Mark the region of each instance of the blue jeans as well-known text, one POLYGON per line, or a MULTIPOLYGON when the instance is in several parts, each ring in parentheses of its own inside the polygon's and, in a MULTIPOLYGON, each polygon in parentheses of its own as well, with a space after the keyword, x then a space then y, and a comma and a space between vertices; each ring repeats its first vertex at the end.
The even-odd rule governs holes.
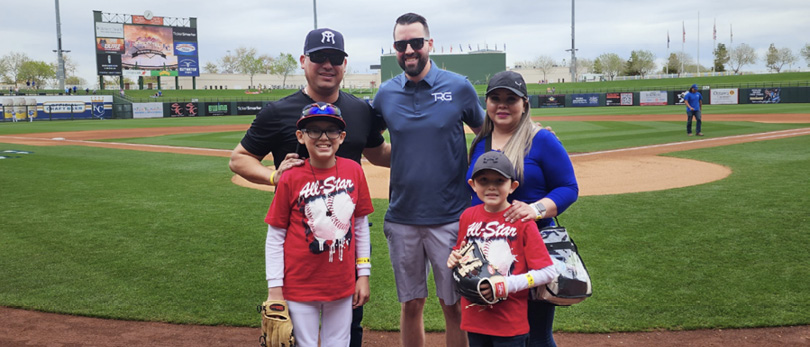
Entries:
POLYGON ((467 333, 470 347, 523 347, 527 345, 528 338, 528 334, 526 334, 515 336, 507 337, 493 336, 469 332, 467 333))
POLYGON ((529 300, 528 311, 528 319, 530 327, 528 346, 535 347, 557 347, 553 337, 553 323, 555 311, 555 306, 546 302, 529 300))
POLYGON ((701 110, 695 110, 693 111, 687 110, 687 115, 688 117, 686 129, 687 129, 687 134, 691 134, 692 132, 691 127, 692 129, 692 118, 695 117, 696 119, 696 131, 697 133, 701 133, 701 127, 702 123, 701 110))

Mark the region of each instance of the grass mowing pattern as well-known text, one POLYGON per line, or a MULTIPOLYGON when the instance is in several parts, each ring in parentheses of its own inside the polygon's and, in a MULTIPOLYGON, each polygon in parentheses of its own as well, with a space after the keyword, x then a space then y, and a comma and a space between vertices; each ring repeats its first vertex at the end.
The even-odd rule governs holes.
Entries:
MULTIPOLYGON (((266 227, 262 221, 272 194, 231 185, 226 158, 206 157, 82 147, 34 147, 2 144, 5 148, 35 152, 2 162, 3 213, 0 246, 0 305, 101 317, 186 323, 258 326, 254 306, 265 297, 262 246, 266 227)), ((561 219, 575 235, 594 279, 595 296, 581 304, 557 311, 556 329, 568 331, 621 331, 809 324, 810 297, 806 296, 810 283, 807 224, 808 189, 805 174, 810 168, 809 136, 691 151, 677 155, 731 166, 735 173, 723 181, 667 191, 581 198, 561 219)), ((372 329, 397 329, 399 309, 381 223, 388 202, 376 199, 372 231, 373 256, 372 299, 365 310, 365 326, 372 329)), ((426 307, 427 330, 443 329, 442 315, 433 296, 426 307)))
POLYGON ((810 137, 804 136, 782 140, 750 143, 678 153, 673 156, 714 162, 731 167, 734 173, 726 179, 702 185, 665 191, 581 198, 564 216, 563 223, 571 228, 590 270, 594 283, 594 297, 579 305, 558 310, 556 328, 568 331, 602 332, 665 329, 733 328, 808 324, 810 276, 810 255, 805 251, 810 239, 806 231, 810 191, 804 172, 810 169, 810 154, 805 149, 810 143, 810 137))

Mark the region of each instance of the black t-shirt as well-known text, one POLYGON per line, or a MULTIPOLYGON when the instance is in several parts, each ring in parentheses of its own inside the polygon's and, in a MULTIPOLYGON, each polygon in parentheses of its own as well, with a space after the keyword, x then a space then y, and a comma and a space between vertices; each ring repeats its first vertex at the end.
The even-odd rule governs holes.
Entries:
MULTIPOLYGON (((298 148, 298 154, 302 157, 309 157, 305 145, 299 145, 295 135, 297 129, 296 123, 301 116, 302 108, 316 102, 300 90, 275 102, 268 103, 257 115, 250 127, 241 141, 242 146, 250 153, 262 157, 272 152, 276 169, 287 154, 293 152, 298 148)), ((365 148, 374 148, 385 142, 381 132, 383 126, 379 118, 375 116, 371 107, 368 103, 350 94, 340 91, 338 99, 334 104, 340 109, 343 118, 347 125, 346 132, 346 138, 339 148, 336 155, 353 160, 360 163, 362 152, 365 148)))

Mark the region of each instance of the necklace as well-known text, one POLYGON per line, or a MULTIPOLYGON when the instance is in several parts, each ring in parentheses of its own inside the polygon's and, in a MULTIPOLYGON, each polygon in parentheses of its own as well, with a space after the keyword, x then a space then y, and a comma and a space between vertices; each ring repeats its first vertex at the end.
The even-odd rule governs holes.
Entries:
MULTIPOLYGON (((319 184, 319 181, 316 176, 314 171, 314 167, 312 166, 311 159, 306 159, 309 161, 311 172, 313 176, 314 181, 319 185, 320 193, 321 197, 323 194, 324 188, 324 184, 319 184)), ((326 199, 327 203, 328 201, 326 214, 327 218, 332 216, 333 206, 331 205, 331 201, 330 199, 326 199)), ((336 174, 335 175, 336 180, 339 177, 337 161, 337 159, 335 156, 335 166, 334 164, 336 174)))

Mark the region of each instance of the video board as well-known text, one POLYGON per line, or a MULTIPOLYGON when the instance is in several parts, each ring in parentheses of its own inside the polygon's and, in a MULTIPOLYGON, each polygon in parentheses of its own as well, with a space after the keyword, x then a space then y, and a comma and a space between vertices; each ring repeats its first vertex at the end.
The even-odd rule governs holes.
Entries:
POLYGON ((199 76, 200 73, 196 26, 187 26, 188 22, 166 20, 162 17, 152 16, 148 10, 144 16, 134 15, 96 16, 95 29, 95 45, 97 60, 97 74, 105 76, 199 76), (185 22, 186 26, 180 26, 185 22))

